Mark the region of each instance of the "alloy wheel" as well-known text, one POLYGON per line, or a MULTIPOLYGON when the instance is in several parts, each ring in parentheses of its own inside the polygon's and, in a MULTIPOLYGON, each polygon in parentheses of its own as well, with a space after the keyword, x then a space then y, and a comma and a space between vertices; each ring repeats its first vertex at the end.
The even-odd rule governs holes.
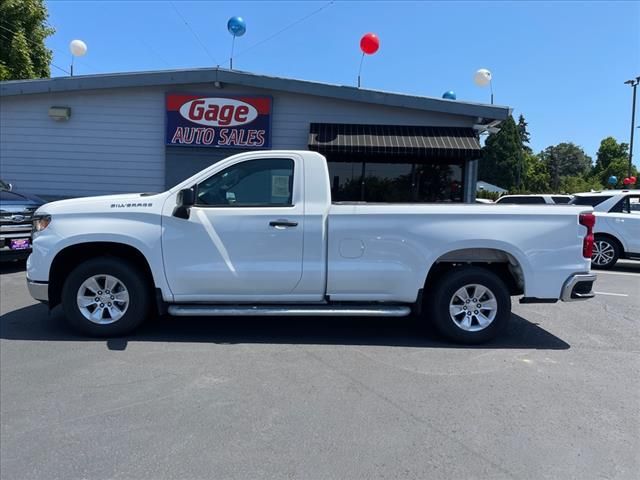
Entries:
POLYGON ((612 244, 605 240, 596 240, 594 244, 594 249, 592 257, 592 261, 595 265, 599 266, 603 266, 607 265, 612 262, 615 256, 615 250, 612 244))
POLYGON ((80 286, 77 293, 77 306, 84 317, 91 322, 102 325, 114 323, 121 319, 129 307, 129 294, 128 290, 122 281, 113 276, 105 274, 98 274, 90 277, 83 282, 80 286))
POLYGON ((449 304, 449 314, 454 323, 462 330, 472 332, 476 332, 485 329, 492 323, 496 316, 498 307, 496 298, 493 292, 488 288, 482 285, 476 284, 469 284, 462 287, 455 292, 451 298, 449 304))

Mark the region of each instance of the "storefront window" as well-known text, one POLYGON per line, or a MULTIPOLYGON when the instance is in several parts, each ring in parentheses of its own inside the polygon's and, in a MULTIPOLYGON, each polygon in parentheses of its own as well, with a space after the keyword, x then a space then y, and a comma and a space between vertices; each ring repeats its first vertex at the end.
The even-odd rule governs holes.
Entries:
POLYGON ((331 182, 332 201, 336 202, 345 201, 360 201, 362 188, 361 182, 363 167, 363 162, 328 162, 329 171, 331 182))
POLYGON ((458 165, 436 164, 424 164, 422 165, 416 165, 415 180, 416 187, 415 192, 417 202, 463 202, 462 166, 458 165))
POLYGON ((403 163, 366 163, 365 168, 364 191, 364 201, 371 202, 386 202, 390 203, 407 202, 413 201, 413 192, 414 188, 413 175, 414 168, 413 164, 403 163))
POLYGON ((461 202, 463 198, 463 174, 461 165, 435 164, 423 164, 403 162, 392 163, 370 162, 328 162, 332 188, 332 202, 351 201, 381 202, 390 203, 413 202, 425 203, 430 202, 461 202))

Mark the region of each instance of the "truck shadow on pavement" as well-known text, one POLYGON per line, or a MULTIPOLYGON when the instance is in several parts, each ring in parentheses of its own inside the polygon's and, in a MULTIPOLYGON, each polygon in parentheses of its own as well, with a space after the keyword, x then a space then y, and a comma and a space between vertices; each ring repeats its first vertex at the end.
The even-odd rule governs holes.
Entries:
POLYGON ((104 339, 84 337, 74 332, 66 325, 60 307, 55 308, 50 315, 45 305, 37 304, 10 312, 0 317, 0 338, 10 340, 55 341, 85 341, 104 342, 110 350, 125 350, 129 341, 140 342, 189 342, 227 344, 281 344, 393 346, 423 348, 527 349, 561 350, 570 348, 569 344, 535 324, 513 313, 508 329, 497 340, 478 346, 468 347, 450 343, 440 337, 429 327, 421 328, 417 319, 411 318, 386 319, 382 318, 308 317, 295 318, 261 317, 218 317, 214 318, 162 317, 149 320, 132 335, 120 338, 104 339))

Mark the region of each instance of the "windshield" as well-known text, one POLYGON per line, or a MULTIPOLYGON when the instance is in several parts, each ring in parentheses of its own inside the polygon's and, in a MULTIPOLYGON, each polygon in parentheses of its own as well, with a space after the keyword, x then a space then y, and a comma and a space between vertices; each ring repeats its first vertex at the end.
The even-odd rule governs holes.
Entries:
POLYGON ((581 205, 590 206, 594 207, 607 200, 611 198, 611 196, 600 195, 596 196, 577 196, 572 199, 569 203, 573 205, 581 205))
POLYGON ((540 196, 510 196, 508 197, 502 197, 496 201, 496 203, 505 204, 544 204, 545 202, 544 198, 540 196))
POLYGON ((5 182, 1 179, 0 180, 0 190, 10 190, 9 185, 9 184, 5 182))

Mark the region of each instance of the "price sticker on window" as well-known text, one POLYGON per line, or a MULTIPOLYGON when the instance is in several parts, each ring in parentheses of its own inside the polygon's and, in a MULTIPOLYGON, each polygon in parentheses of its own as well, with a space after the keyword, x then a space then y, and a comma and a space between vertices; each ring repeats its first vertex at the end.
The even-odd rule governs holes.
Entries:
POLYGON ((289 197, 290 193, 289 186, 289 181, 290 177, 287 175, 272 175, 272 196, 277 197, 289 197))

